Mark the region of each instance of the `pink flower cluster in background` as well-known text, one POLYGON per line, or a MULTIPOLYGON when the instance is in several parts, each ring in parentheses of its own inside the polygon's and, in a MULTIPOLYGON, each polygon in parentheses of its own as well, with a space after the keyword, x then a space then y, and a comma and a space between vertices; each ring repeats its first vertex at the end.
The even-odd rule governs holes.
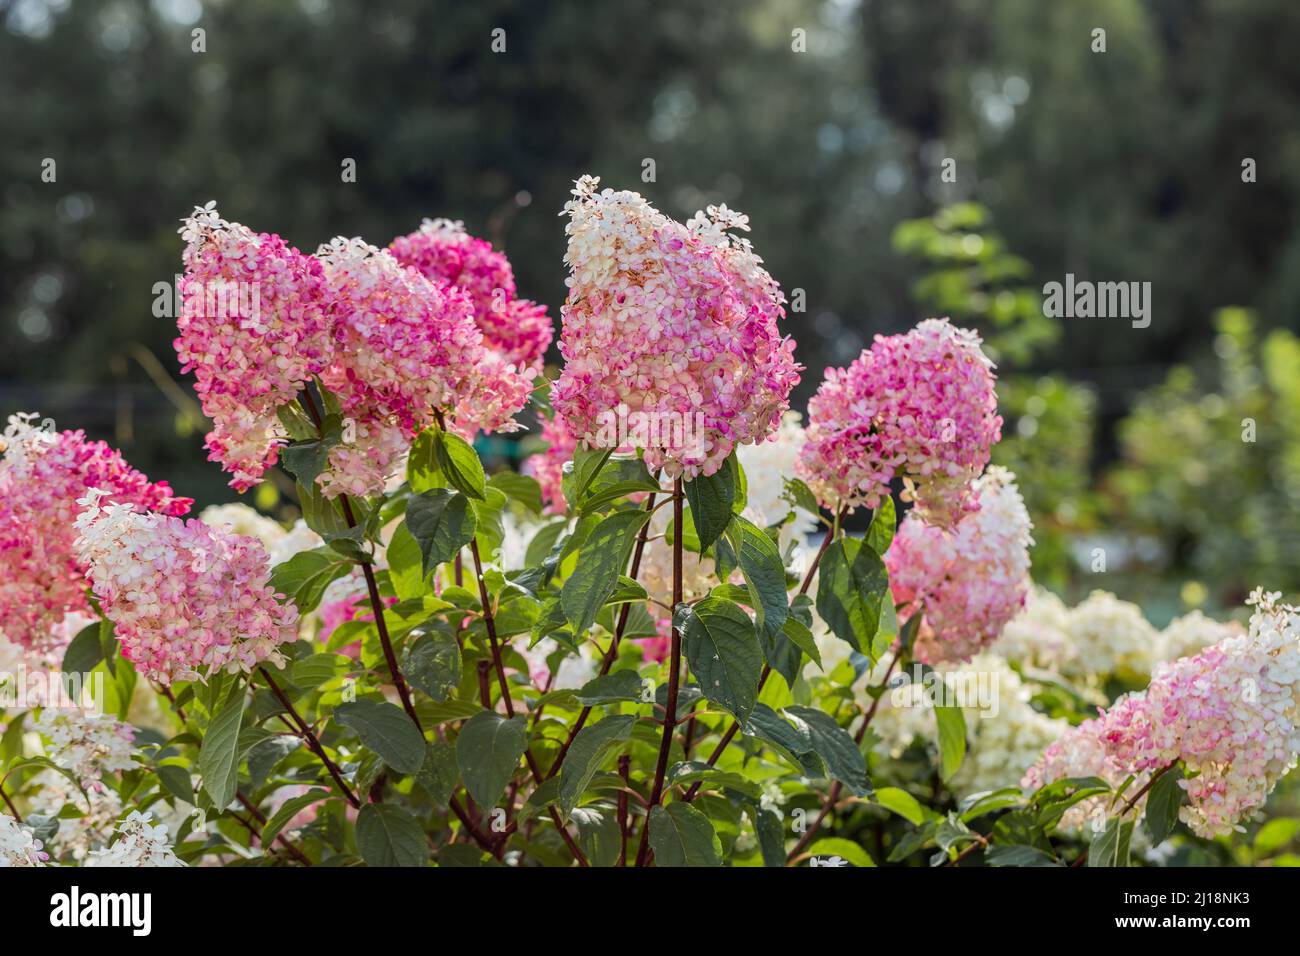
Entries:
POLYGON ((82 431, 56 431, 35 426, 33 413, 11 416, 3 436, 3 456, 0 460, 0 635, 14 643, 40 652, 56 650, 66 637, 60 625, 67 614, 89 609, 85 594, 84 565, 76 553, 74 521, 80 509, 77 502, 91 487, 103 490, 109 499, 172 515, 187 514, 193 500, 175 496, 167 482, 153 482, 126 463, 120 454, 101 441, 87 441, 82 431))
POLYGON ((538 481, 548 513, 561 514, 565 512, 567 503, 562 491, 563 469, 565 464, 573 459, 578 442, 569 430, 563 418, 556 415, 550 418, 543 418, 541 426, 541 437, 547 444, 545 450, 531 456, 523 463, 522 472, 538 481))
POLYGON ((881 336, 846 369, 831 368, 809 405, 807 439, 796 469, 825 507, 878 507, 895 475, 903 477, 903 500, 913 500, 931 524, 950 526, 975 507, 969 485, 988 463, 991 446, 1002 437, 993 370, 976 333, 954 327, 945 319, 928 319, 905 335, 881 336))
POLYGON ((388 249, 403 265, 412 267, 429 279, 457 287, 469 296, 477 325, 483 334, 485 345, 500 354, 505 362, 540 373, 543 357, 553 337, 553 326, 544 306, 518 296, 512 267, 506 256, 493 248, 489 242, 469 235, 461 222, 444 219, 426 219, 417 231, 393 240, 388 249))
POLYGON ((979 509, 950 529, 928 524, 913 510, 901 524, 885 558, 894 600, 901 607, 900 619, 905 621, 919 609, 923 616, 914 651, 917 659, 932 664, 944 661, 966 661, 998 638, 1006 624, 1020 612, 1031 586, 1029 553, 1032 525, 1011 471, 993 465, 971 487, 971 503, 979 509))
MULTIPOLYGON (((1179 817, 1196 833, 1207 838, 1227 834, 1262 807, 1277 781, 1295 766, 1300 752, 1300 609, 1277 603, 1279 595, 1255 591, 1249 603, 1256 605, 1247 634, 1233 635, 1189 657, 1158 665, 1147 690, 1123 696, 1099 719, 1070 732, 1088 738, 1087 742, 1070 744, 1074 749, 1085 746, 1123 773, 1150 775, 1178 760, 1185 768, 1186 803, 1179 817)), ((1059 742, 1046 752, 1024 781, 1027 787, 1051 780, 1063 768, 1056 757, 1065 746, 1059 742)))
POLYGON ((281 645, 296 640, 298 613, 292 603, 282 603, 268 584, 270 569, 265 549, 257 539, 210 526, 197 519, 184 520, 157 513, 141 513, 128 504, 101 505, 102 492, 91 489, 79 503, 84 507, 76 522, 78 555, 88 569, 89 580, 107 618, 113 622, 123 653, 142 675, 166 686, 177 680, 196 680, 218 670, 247 672, 265 660, 282 667, 281 645))
POLYGON ((643 454, 648 468, 689 479, 716 472, 736 444, 762 441, 778 427, 801 368, 793 359, 794 342, 776 328, 784 314, 782 293, 746 240, 727 231, 748 229, 747 218, 722 207, 711 207, 683 225, 656 211, 639 193, 597 189, 598 180, 584 175, 566 206, 568 246, 565 259, 571 269, 559 348, 566 362, 552 393, 552 405, 578 439, 594 444, 620 405, 671 433, 671 423, 701 422, 701 443, 678 447, 669 441, 652 441, 643 454))

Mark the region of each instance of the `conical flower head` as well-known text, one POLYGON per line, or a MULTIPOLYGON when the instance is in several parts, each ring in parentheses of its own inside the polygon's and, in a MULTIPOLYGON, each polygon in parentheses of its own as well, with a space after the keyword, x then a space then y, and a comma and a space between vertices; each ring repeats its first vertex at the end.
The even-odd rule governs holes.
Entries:
POLYGON ((976 333, 956 328, 945 319, 929 319, 905 335, 881 336, 846 369, 829 369, 809 407, 808 439, 797 470, 827 508, 878 506, 895 475, 903 478, 905 500, 914 500, 930 523, 949 526, 975 507, 969 486, 989 461, 991 446, 1000 439, 1002 419, 998 415, 993 368, 976 333))
POLYGON ((748 229, 747 218, 722 207, 711 207, 683 225, 661 214, 636 192, 597 191, 598 180, 583 176, 566 208, 570 274, 559 348, 566 362, 551 398, 555 409, 578 439, 601 448, 631 444, 644 449, 646 465, 671 477, 714 474, 736 444, 760 442, 777 429, 801 368, 793 359, 794 341, 778 332, 785 297, 746 241, 728 231, 748 229))
POLYGON ((184 253, 185 274, 181 287, 182 306, 175 346, 184 372, 194 372, 196 389, 205 414, 214 421, 206 442, 210 458, 232 474, 231 486, 241 491, 258 483, 266 469, 276 462, 279 446, 287 437, 276 410, 294 400, 307 382, 327 366, 331 346, 325 309, 327 289, 320 263, 286 244, 281 237, 223 220, 211 202, 184 221, 181 233, 187 244, 184 253))

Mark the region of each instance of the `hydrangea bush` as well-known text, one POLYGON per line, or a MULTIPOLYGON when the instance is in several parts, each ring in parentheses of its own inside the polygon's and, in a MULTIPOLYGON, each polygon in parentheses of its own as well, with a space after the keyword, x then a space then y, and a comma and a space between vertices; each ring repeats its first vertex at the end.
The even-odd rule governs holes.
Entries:
POLYGON ((1032 526, 1013 473, 987 464, 1000 435, 995 370, 976 335, 939 317, 875 342, 845 369, 827 369, 805 418, 788 406, 800 375, 778 285, 744 237, 747 217, 719 206, 678 224, 636 195, 581 178, 566 209, 570 277, 557 340, 563 364, 552 381, 543 360, 556 331, 544 307, 520 297, 506 256, 456 223, 435 219, 384 247, 338 237, 309 255, 202 207, 184 222, 185 303, 175 347, 213 425, 206 448, 242 492, 282 468, 294 485, 303 518, 288 528, 237 504, 185 519, 192 502, 135 471, 111 448, 13 416, 0 462, 0 866, 483 866, 1112 865, 1161 862, 1247 826, 1300 752, 1300 613, 1265 591, 1253 596, 1248 629, 1189 615, 1158 632, 1138 609, 1100 591, 1072 609, 1031 581, 1032 526), (545 447, 519 470, 486 474, 474 438, 523 428, 515 416, 531 406, 545 447))

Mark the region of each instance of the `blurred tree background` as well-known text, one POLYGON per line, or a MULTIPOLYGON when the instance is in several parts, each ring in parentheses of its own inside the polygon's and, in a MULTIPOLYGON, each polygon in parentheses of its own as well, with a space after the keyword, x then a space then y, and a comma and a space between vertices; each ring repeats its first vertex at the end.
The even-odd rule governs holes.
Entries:
POLYGON ((787 291, 804 289, 807 309, 788 318, 807 372, 795 401, 802 408, 828 364, 847 363, 878 333, 898 332, 930 313, 980 327, 1000 359, 1007 436, 998 458, 1018 470, 1038 527, 1037 573, 1056 587, 1165 594, 1171 604, 1233 602, 1253 582, 1294 591, 1300 582, 1300 378, 1294 332, 1300 321, 1300 12, 1293 0, 827 0, 619 0, 610 3, 418 0, 0 0, 0 408, 35 411, 119 444, 134 464, 205 504, 235 498, 201 451, 201 422, 171 350, 172 320, 155 315, 156 286, 179 270, 178 219, 213 198, 225 215, 310 250, 335 234, 360 235, 381 246, 429 216, 456 217, 509 252, 523 293, 558 308, 564 293, 562 206, 581 172, 641 193, 678 218, 721 201, 750 214, 754 244, 787 291), (1122 319, 1044 319, 1039 289, 1070 271, 1080 278, 1152 282, 1153 322, 1143 330, 1122 319), (1115 555, 1103 580, 1090 572, 1086 557, 1098 540, 1115 555), (1245 417, 1257 421, 1257 441, 1240 438, 1245 417), (1242 182, 1243 159, 1254 159, 1258 181, 1242 182), (42 181, 44 159, 56 161, 57 181, 42 181), (356 182, 341 179, 346 158, 356 160, 356 182), (492 51, 495 29, 505 30, 505 51, 492 51))

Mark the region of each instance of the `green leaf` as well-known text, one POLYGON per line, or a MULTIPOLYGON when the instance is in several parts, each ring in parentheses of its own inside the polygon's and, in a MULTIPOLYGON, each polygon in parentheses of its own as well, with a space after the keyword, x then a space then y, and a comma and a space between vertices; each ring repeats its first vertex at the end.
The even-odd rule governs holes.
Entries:
POLYGON ((1292 818, 1275 818, 1265 823, 1256 835, 1254 842, 1254 852, 1257 857, 1264 858, 1287 846, 1300 832, 1300 819, 1292 818))
POLYGON ((779 633, 789 615, 784 567, 778 546, 773 539, 742 516, 735 515, 727 532, 727 538, 738 558, 739 565, 752 598, 751 603, 756 613, 756 627, 779 633))
POLYGON ((434 453, 435 437, 438 430, 430 428, 423 431, 418 435, 413 443, 408 456, 407 471, 407 480, 413 493, 418 494, 446 486, 446 482, 439 469, 434 453))
POLYGON ((700 544, 701 551, 707 549, 726 529, 733 516, 733 506, 736 494, 737 468, 734 450, 714 475, 710 476, 701 475, 685 484, 685 493, 689 502, 700 544))
POLYGON ((419 547, 423 559, 422 577, 438 565, 453 559, 457 553, 473 539, 476 528, 476 519, 468 498, 464 495, 444 489, 435 489, 410 498, 407 504, 406 526, 419 547))
POLYGON ((424 763, 415 778, 428 793, 435 805, 444 808, 448 806, 450 797, 459 780, 459 772, 457 764, 455 747, 450 743, 439 739, 428 744, 424 763))
POLYGON ((727 709, 743 723, 747 720, 756 703, 763 659, 754 625, 746 612, 738 605, 720 598, 708 597, 690 609, 685 622, 685 652, 690 667, 707 699, 727 709))
POLYGON ((888 592, 887 572, 879 555, 859 539, 843 537, 828 546, 821 562, 816 606, 818 612, 834 634, 859 652, 870 657, 879 623, 881 600, 888 592))
POLYGON ((612 449, 589 449, 580 447, 575 450, 573 461, 565 466, 562 482, 562 491, 571 511, 576 511, 591 484, 612 454, 612 449))
POLYGON ((854 867, 867 868, 875 866, 874 862, 865 849, 848 839, 833 837, 826 837, 816 840, 807 850, 811 857, 832 859, 836 857, 846 861, 854 867))
POLYGON ((526 725, 522 716, 509 719, 485 709, 466 721, 456 742, 457 760, 465 786, 477 803, 484 808, 492 807, 501 796, 514 773, 526 748, 526 725))
POLYGON ((583 807, 572 810, 571 818, 578 831, 578 842, 590 865, 596 867, 612 867, 616 864, 622 852, 622 837, 616 816, 610 812, 592 807, 583 807))
POLYGON ((234 799, 238 777, 238 741, 244 705, 244 688, 242 683, 236 682, 215 712, 205 734, 200 751, 198 765, 204 789, 217 807, 224 809, 234 799))
POLYGON ((883 557, 893 540, 896 529, 896 511, 892 497, 884 497, 872 516, 872 520, 865 538, 866 544, 877 554, 883 557))
POLYGON ((174 796, 190 804, 195 804, 195 796, 190 774, 186 768, 175 764, 159 764, 154 768, 160 782, 165 789, 174 796))
POLYGON ((291 677, 294 684, 304 691, 314 689, 336 678, 347 674, 357 666, 354 661, 342 655, 331 653, 317 653, 294 661, 291 667, 291 677))
POLYGON ((392 769, 402 774, 414 774, 422 768, 425 754, 425 739, 406 714, 394 704, 365 699, 340 704, 335 708, 334 719, 341 724, 354 730, 364 746, 378 754, 392 769))
POLYGON ((821 656, 812 631, 804 624, 793 617, 788 617, 782 627, 782 632, 799 650, 806 654, 816 663, 819 668, 823 667, 821 656))
POLYGON ((941 779, 945 782, 949 781, 963 763, 966 750, 966 727, 962 707, 951 705, 936 705, 934 709, 938 730, 938 744, 941 757, 941 779))
POLYGON ((857 744, 849 733, 837 724, 831 716, 820 710, 799 706, 785 707, 785 714, 801 721, 807 726, 813 750, 823 761, 831 777, 842 782, 855 796, 865 796, 871 792, 871 785, 867 775, 865 760, 857 744))
POLYGON ((88 675, 103 658, 100 637, 100 624, 98 621, 80 630, 68 645, 64 653, 61 668, 63 674, 75 674, 88 675))
POLYGON ((567 621, 572 625, 575 635, 581 636, 589 629, 606 600, 614 590, 626 566, 637 535, 650 516, 645 510, 638 509, 617 512, 599 522, 582 547, 577 567, 565 583, 561 592, 561 608, 567 621))
POLYGON ((787 499, 792 505, 801 508, 814 516, 819 516, 820 510, 816 497, 805 483, 797 478, 788 477, 783 479, 784 483, 783 497, 787 499))
POLYGON ((1088 854, 1088 867, 1127 867, 1129 863, 1130 843, 1133 826, 1132 822, 1123 821, 1118 816, 1107 819, 1105 828, 1095 834, 1090 844, 1088 854))
POLYGON ((367 865, 373 867, 421 867, 427 864, 429 853, 423 830, 417 820, 408 812, 394 805, 369 803, 360 808, 356 825, 357 848, 367 865))
POLYGON ((469 497, 480 500, 484 499, 486 490, 486 476, 479 457, 471 445, 461 437, 445 431, 437 431, 434 435, 434 460, 440 472, 450 485, 469 497))
POLYGON ((611 457, 596 474, 584 494, 578 506, 579 513, 586 514, 605 509, 616 501, 638 492, 657 492, 660 486, 640 459, 611 457))
POLYGON ((812 736, 808 725, 801 721, 797 725, 790 722, 763 703, 757 703, 748 720, 742 726, 742 733, 746 736, 758 739, 776 748, 810 776, 820 775, 823 769, 820 765, 820 761, 813 752, 812 736))
POLYGON ((342 559, 331 548, 323 547, 298 554, 273 568, 269 582, 272 589, 291 599, 301 613, 307 614, 318 606, 328 585, 351 570, 353 563, 342 559))
POLYGON ((260 837, 263 846, 269 846, 283 830, 292 818, 308 806, 331 797, 330 791, 320 788, 314 788, 308 792, 292 798, 279 807, 263 827, 260 837))
POLYGON ((602 676, 597 677, 585 684, 575 695, 579 703, 586 707, 594 706, 623 701, 640 701, 644 682, 637 672, 630 670, 621 670, 602 676))
POLYGON ((926 809, 912 795, 897 787, 887 787, 874 792, 875 799, 880 805, 902 817, 914 825, 921 825, 929 814, 926 809))
POLYGON ((279 461, 283 468, 302 484, 309 487, 314 486, 316 479, 327 466, 329 451, 342 441, 342 421, 337 415, 328 415, 320 426, 321 438, 291 442, 280 450, 279 461))
POLYGON ((1181 785, 1183 774, 1181 766, 1176 766, 1161 775, 1155 782, 1148 793, 1143 825, 1151 838, 1152 845, 1157 846, 1172 832, 1179 819, 1179 810, 1186 800, 1186 791, 1181 785))
POLYGON ((629 739, 637 718, 633 715, 614 715, 586 727, 577 734, 566 756, 560 771, 561 782, 558 802, 563 815, 571 814, 592 778, 603 762, 621 743, 629 739))
POLYGON ((784 867, 786 863, 783 822, 781 817, 774 809, 767 809, 754 805, 749 810, 759 844, 764 867, 784 867))
POLYGON ((386 550, 386 557, 389 569, 390 581, 399 600, 412 600, 422 598, 427 591, 425 585, 426 575, 421 548, 410 531, 406 522, 400 522, 395 529, 386 550))
POLYGON ((541 487, 536 479, 510 471, 502 471, 492 476, 488 482, 489 486, 498 488, 510 499, 518 502, 534 515, 541 515, 543 507, 541 487))
POLYGON ((648 837, 657 867, 714 867, 722 865, 720 844, 708 817, 690 805, 679 801, 666 806, 656 806, 651 809, 648 822, 648 837))
POLYGON ((415 629, 411 632, 417 639, 407 648, 401 668, 402 672, 411 684, 435 701, 444 701, 453 694, 459 684, 461 676, 461 660, 460 649, 453 634, 436 625, 427 625, 415 629))
POLYGON ((984 861, 988 866, 997 867, 1053 867, 1062 865, 1054 857, 1040 849, 1029 845, 1000 845, 988 848, 984 854, 984 861))

